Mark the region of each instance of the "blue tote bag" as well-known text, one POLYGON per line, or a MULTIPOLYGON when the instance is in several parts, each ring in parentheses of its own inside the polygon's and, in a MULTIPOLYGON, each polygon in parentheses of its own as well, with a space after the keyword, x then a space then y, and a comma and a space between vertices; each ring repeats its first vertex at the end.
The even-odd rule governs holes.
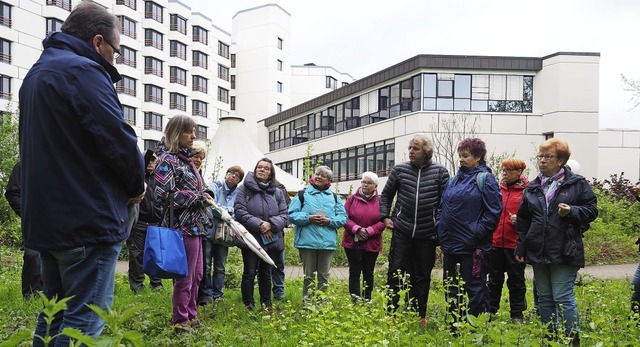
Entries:
MULTIPOLYGON (((151 277, 169 279, 186 277, 188 273, 188 269, 187 258, 183 238, 182 231, 161 226, 148 226, 143 256, 143 272, 151 277)), ((174 214, 173 207, 173 193, 170 191, 168 206, 170 211, 169 226, 173 225, 174 214)), ((163 222, 167 207, 166 205, 162 215, 161 221, 163 222)))

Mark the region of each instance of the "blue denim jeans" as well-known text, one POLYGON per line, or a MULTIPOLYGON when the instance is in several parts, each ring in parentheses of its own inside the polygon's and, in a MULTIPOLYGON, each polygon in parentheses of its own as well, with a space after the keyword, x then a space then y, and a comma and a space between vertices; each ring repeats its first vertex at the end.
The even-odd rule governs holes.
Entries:
POLYGON ((631 281, 633 292, 633 293, 631 297, 632 304, 632 308, 633 312, 640 314, 640 262, 631 281))
POLYGON ((285 256, 284 251, 279 252, 278 255, 273 258, 275 264, 278 268, 271 267, 271 275, 273 287, 272 290, 274 299, 278 300, 284 298, 285 292, 284 284, 285 276, 285 256))
POLYGON ((580 326, 579 313, 574 291, 575 281, 579 267, 568 265, 547 265, 535 264, 532 265, 536 282, 536 288, 538 292, 540 317, 543 324, 552 323, 550 327, 553 331, 557 328, 558 324, 564 322, 565 331, 566 335, 571 335, 580 330, 580 326))
POLYGON ((203 240, 204 270, 202 281, 200 285, 199 300, 202 300, 207 297, 210 297, 215 299, 223 297, 223 287, 225 278, 227 255, 228 257, 228 247, 204 238, 203 240))
MULTIPOLYGON (((50 336, 57 334, 67 327, 78 329, 86 336, 99 337, 106 323, 85 304, 95 305, 105 310, 113 305, 115 272, 118 256, 122 246, 121 241, 113 244, 93 245, 64 250, 46 251, 40 251, 43 285, 44 283, 43 293, 50 299, 55 296, 59 299, 75 296, 67 302, 68 309, 56 314, 50 328, 50 336)), ((37 336, 45 337, 47 329, 44 312, 40 311, 33 341, 33 346, 43 346, 42 342, 37 336)), ((69 346, 69 340, 67 336, 62 335, 52 341, 48 346, 69 346)))

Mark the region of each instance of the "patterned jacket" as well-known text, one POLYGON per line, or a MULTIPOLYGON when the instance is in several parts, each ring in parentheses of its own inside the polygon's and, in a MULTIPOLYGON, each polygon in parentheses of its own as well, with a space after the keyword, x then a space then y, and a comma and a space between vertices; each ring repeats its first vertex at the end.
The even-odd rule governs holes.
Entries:
MULTIPOLYGON (((169 198, 169 194, 173 194, 174 218, 174 223, 171 228, 180 229, 184 235, 193 236, 204 236, 211 222, 207 216, 204 205, 205 201, 203 194, 203 182, 198 170, 192 162, 187 148, 181 148, 178 153, 171 153, 165 152, 160 154, 154 175, 156 183, 156 194, 157 202, 165 207, 169 198)), ((162 225, 169 225, 169 211, 167 211, 162 225)))

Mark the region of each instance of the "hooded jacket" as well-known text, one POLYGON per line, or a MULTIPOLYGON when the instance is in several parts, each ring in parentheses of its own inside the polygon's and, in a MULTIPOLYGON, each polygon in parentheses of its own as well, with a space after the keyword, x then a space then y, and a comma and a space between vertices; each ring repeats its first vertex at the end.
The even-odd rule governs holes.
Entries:
POLYGON ((360 247, 366 251, 371 252, 378 252, 382 251, 382 233, 385 228, 385 224, 379 220, 379 196, 376 190, 370 200, 366 200, 360 193, 362 188, 358 188, 356 193, 348 197, 345 203, 345 209, 348 216, 348 220, 345 226, 342 242, 343 247, 349 249, 354 249, 354 236, 361 227, 367 229, 368 239, 359 241, 360 247))
POLYGON ((337 246, 337 229, 345 225, 347 221, 347 215, 341 199, 335 199, 333 193, 329 188, 322 190, 317 189, 314 185, 310 184, 304 191, 304 205, 302 205, 297 194, 292 200, 288 211, 291 222, 295 225, 294 246, 299 249, 332 250, 336 250, 337 246), (309 222, 309 216, 315 214, 320 210, 324 211, 330 220, 329 225, 323 226, 309 222))
POLYGON ((20 123, 19 127, 22 170, 22 224, 26 247, 38 250, 68 249, 88 245, 116 243, 126 239, 128 219, 127 200, 143 193, 145 168, 135 132, 123 119, 121 106, 113 84, 121 79, 115 67, 108 62, 87 43, 74 36, 56 31, 43 40, 44 51, 25 77, 19 92, 20 123))
POLYGON ((449 172, 441 165, 429 160, 424 166, 420 167, 409 162, 397 164, 392 169, 381 195, 380 204, 380 221, 390 217, 394 198, 397 198, 393 207, 393 214, 392 218, 394 225, 393 233, 402 233, 405 237, 421 239, 436 239, 435 220, 436 213, 442 192, 449 179, 449 172))
POLYGON ((522 176, 511 186, 501 181, 500 186, 502 198, 502 212, 496 229, 493 233, 493 241, 492 245, 494 248, 515 249, 516 246, 517 236, 516 226, 511 221, 511 215, 518 213, 518 209, 522 198, 523 192, 529 183, 528 179, 524 176, 522 176))
POLYGON ((590 223, 598 217, 597 199, 590 185, 584 177, 573 173, 566 165, 564 178, 559 181, 559 186, 554 196, 547 205, 539 177, 533 180, 524 191, 522 201, 519 208, 516 228, 518 233, 517 245, 515 251, 516 255, 525 257, 527 264, 560 264, 584 267, 585 263, 583 237, 583 233, 589 229, 590 223), (567 203, 571 208, 570 213, 564 217, 560 217, 557 206, 561 203, 567 203))
POLYGON ((247 229, 256 239, 265 251, 273 250, 284 251, 284 237, 283 230, 287 225, 288 221, 287 206, 285 200, 284 195, 274 182, 271 182, 269 186, 265 189, 260 188, 253 172, 248 172, 242 185, 237 188, 237 194, 234 205, 235 211, 235 219, 247 229), (272 226, 271 230, 278 239, 265 245, 258 227, 264 221, 269 222, 272 226))
POLYGON ((480 172, 491 172, 490 168, 483 163, 474 168, 462 167, 446 186, 443 193, 441 207, 439 212, 438 237, 443 252, 449 254, 473 254, 475 250, 479 249, 486 252, 491 250, 492 234, 496 227, 502 210, 502 204, 499 186, 493 175, 486 174, 482 190, 476 181, 480 172))

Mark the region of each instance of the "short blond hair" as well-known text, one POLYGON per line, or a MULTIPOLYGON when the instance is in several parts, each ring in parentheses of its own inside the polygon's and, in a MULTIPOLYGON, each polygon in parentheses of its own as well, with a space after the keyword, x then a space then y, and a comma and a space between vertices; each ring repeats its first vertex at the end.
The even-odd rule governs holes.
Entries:
POLYGON ((190 150, 191 152, 191 156, 194 156, 198 154, 202 153, 204 158, 206 158, 207 154, 206 144, 202 141, 194 141, 192 146, 190 150))

